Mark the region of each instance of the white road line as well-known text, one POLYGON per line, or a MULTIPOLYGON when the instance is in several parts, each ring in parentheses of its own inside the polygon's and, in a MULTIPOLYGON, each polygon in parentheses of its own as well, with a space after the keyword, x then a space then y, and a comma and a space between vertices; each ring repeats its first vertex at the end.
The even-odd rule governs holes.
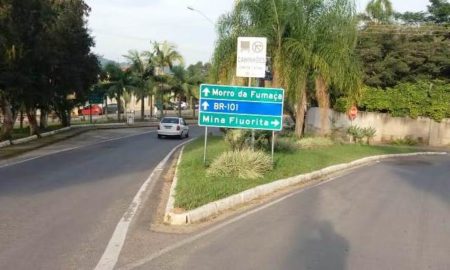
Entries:
POLYGON ((145 198, 145 194, 156 173, 162 170, 173 153, 182 146, 196 139, 194 138, 189 140, 178 145, 170 151, 168 155, 158 164, 147 179, 140 188, 126 211, 117 225, 107 246, 95 269, 96 270, 112 270, 115 266, 117 262, 128 232, 129 227, 135 216, 138 210, 141 206, 145 198))
POLYGON ((157 131, 147 131, 149 132, 145 132, 137 134, 127 135, 122 137, 114 138, 98 142, 91 144, 68 148, 60 150, 46 154, 22 160, 15 162, 9 163, 2 165, 0 165, 0 169, 2 168, 16 165, 30 161, 44 157, 60 153, 82 148, 100 144, 108 142, 120 140, 132 137, 147 134, 154 133, 157 131))
MULTIPOLYGON (((266 204, 244 213, 220 224, 198 234, 187 238, 175 244, 168 247, 162 249, 154 253, 143 259, 137 261, 133 263, 126 265, 120 269, 124 270, 128 270, 136 268, 148 263, 157 258, 176 249, 193 242, 203 237, 219 230, 229 225, 245 218, 281 202, 285 200, 298 194, 306 191, 320 186, 345 176, 345 175, 341 175, 336 177, 332 177, 327 180, 305 188, 299 190, 284 196, 276 200, 266 204)), ((346 175, 352 172, 354 170, 350 170, 346 175)))

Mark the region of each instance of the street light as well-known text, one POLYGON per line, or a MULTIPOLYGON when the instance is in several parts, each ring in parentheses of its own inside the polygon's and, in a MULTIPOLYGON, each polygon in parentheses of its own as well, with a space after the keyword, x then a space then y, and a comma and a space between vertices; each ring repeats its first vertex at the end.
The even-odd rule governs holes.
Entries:
POLYGON ((186 6, 188 7, 186 8, 190 10, 198 13, 202 16, 209 22, 213 25, 214 25, 214 22, 207 16, 202 12, 201 11, 196 9, 191 6, 186 6))

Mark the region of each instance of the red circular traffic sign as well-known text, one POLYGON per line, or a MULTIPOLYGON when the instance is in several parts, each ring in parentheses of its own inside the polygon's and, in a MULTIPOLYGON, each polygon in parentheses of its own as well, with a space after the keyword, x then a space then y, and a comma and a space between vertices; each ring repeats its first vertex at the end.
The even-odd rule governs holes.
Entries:
POLYGON ((351 120, 354 120, 357 116, 358 110, 356 106, 352 106, 348 112, 348 115, 351 120))

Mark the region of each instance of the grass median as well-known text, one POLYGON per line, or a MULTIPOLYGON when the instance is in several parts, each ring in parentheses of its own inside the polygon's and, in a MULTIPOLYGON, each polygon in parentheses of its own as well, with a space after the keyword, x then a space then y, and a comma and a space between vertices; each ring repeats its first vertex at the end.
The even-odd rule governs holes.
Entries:
MULTIPOLYGON (((236 179, 228 177, 206 177, 206 169, 203 163, 203 139, 198 139, 185 147, 182 159, 178 169, 178 183, 176 189, 175 207, 190 210, 213 201, 221 199, 254 187, 281 179, 318 170, 328 166, 348 162, 368 156, 387 154, 416 152, 416 148, 401 146, 380 146, 344 144, 338 144, 331 146, 313 149, 303 149, 292 153, 284 152, 275 153, 274 158, 275 162, 274 169, 268 173, 263 178, 252 180, 248 180, 236 179)), ((207 157, 209 162, 225 151, 229 150, 228 146, 224 141, 222 137, 208 137, 207 157)))

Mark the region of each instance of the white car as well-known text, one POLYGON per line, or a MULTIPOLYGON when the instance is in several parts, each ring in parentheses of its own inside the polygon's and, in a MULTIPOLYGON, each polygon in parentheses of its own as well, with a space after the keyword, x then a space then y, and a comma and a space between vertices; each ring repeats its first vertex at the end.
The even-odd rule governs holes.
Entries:
POLYGON ((163 118, 162 118, 158 127, 158 138, 161 138, 163 136, 176 136, 180 138, 187 137, 185 138, 189 137, 189 128, 186 122, 183 118, 177 117, 165 117, 163 118))

